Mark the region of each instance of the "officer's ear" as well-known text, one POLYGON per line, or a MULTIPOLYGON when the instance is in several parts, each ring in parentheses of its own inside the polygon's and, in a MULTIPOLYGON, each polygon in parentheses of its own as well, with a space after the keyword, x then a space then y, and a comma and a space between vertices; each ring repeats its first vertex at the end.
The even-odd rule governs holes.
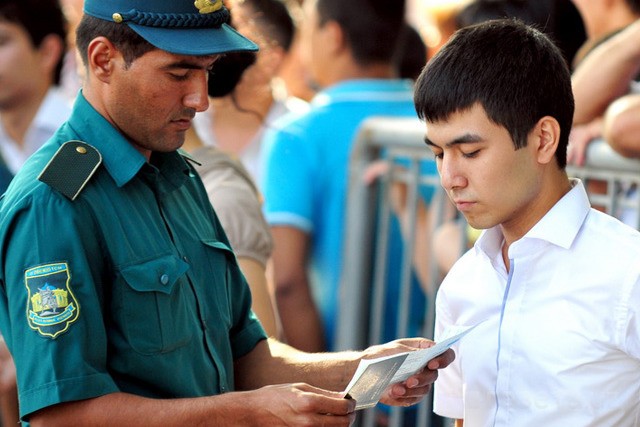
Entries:
POLYGON ((90 74, 96 77, 101 81, 108 82, 114 69, 117 56, 120 55, 118 51, 110 40, 105 37, 97 37, 91 41, 87 49, 88 55, 87 67, 90 74))

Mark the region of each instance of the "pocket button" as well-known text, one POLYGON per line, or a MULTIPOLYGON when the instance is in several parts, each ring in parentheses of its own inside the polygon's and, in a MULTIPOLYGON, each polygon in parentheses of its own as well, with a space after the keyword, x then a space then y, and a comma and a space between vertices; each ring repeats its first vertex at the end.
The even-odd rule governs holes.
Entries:
POLYGON ((162 285, 167 285, 169 282, 169 276, 166 274, 162 274, 160 278, 160 281, 162 285))

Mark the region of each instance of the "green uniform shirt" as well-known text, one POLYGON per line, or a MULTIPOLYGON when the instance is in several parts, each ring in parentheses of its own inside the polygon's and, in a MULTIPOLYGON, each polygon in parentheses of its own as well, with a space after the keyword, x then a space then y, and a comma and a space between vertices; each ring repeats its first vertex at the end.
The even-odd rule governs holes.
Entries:
POLYGON ((0 326, 17 365, 21 417, 59 402, 90 398, 118 391, 159 398, 189 397, 219 394, 233 389, 233 360, 250 352, 266 335, 251 309, 250 293, 201 182, 185 159, 178 153, 154 153, 149 163, 79 94, 70 120, 23 166, 0 203, 0 326), (74 202, 36 179, 58 149, 67 140, 82 140, 99 150, 104 161, 74 202))

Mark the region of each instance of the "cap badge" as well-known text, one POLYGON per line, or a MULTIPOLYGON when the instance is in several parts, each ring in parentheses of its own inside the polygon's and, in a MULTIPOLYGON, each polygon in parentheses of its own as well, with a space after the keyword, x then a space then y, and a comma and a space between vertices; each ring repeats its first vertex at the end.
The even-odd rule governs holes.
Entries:
POLYGON ((211 13, 217 11, 222 8, 223 4, 222 0, 216 0, 212 2, 211 0, 197 0, 193 3, 198 9, 200 14, 206 14, 211 13))

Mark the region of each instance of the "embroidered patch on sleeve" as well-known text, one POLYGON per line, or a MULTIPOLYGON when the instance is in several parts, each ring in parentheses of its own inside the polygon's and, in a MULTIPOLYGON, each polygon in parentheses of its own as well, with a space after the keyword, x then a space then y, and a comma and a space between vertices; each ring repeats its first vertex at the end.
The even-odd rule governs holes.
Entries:
POLYGON ((69 286, 70 280, 70 273, 67 263, 52 263, 31 268, 25 271, 25 284, 28 292, 27 307, 27 320, 30 327, 46 337, 55 338, 69 329, 70 325, 79 318, 79 306, 69 286))

